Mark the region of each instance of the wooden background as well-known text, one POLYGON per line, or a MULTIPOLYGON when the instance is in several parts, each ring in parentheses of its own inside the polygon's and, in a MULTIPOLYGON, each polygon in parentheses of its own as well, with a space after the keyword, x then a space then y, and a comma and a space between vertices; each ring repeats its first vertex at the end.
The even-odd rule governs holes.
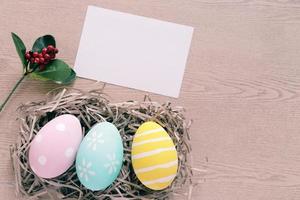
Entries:
MULTIPOLYGON (((73 66, 75 58, 87 5, 91 4, 117 10, 193 26, 195 30, 182 88, 179 100, 151 94, 153 100, 161 102, 171 100, 176 105, 184 105, 187 110, 187 117, 193 119, 194 123, 191 130, 194 161, 195 166, 204 172, 194 174, 199 183, 193 192, 193 199, 214 200, 300 200, 300 113, 299 109, 300 83, 300 0, 267 0, 263 1, 245 0, 138 0, 92 0, 52 1, 0 0, 0 101, 2 101, 21 75, 21 65, 11 40, 10 32, 14 31, 22 37, 27 45, 31 45, 35 38, 49 32, 56 36, 61 57, 73 66)), ((25 80, 19 88, 0 117, 0 199, 16 199, 14 192, 14 183, 9 153, 9 145, 14 143, 18 129, 16 108, 23 102, 33 101, 42 99, 46 93, 58 85, 30 80, 25 80)), ((142 100, 145 92, 109 85, 105 89, 111 96, 111 101, 116 102, 131 99, 142 100)), ((83 89, 89 89, 103 86, 90 81, 78 78, 74 86, 83 89)))

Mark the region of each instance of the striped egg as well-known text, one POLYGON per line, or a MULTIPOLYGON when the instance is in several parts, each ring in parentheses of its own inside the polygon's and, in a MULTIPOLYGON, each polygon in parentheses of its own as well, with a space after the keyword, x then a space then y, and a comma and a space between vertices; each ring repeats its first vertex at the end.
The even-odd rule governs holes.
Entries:
POLYGON ((137 130, 133 140, 132 147, 132 163, 134 171, 141 183, 147 187, 153 190, 161 190, 167 187, 171 184, 175 177, 177 173, 178 165, 178 158, 176 149, 174 144, 172 140, 166 131, 158 124, 154 122, 149 121, 142 124, 137 130))

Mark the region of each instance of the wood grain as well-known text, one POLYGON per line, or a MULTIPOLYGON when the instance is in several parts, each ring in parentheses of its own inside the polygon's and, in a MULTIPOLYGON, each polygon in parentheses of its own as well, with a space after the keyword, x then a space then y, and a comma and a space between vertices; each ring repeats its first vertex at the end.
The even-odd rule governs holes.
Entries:
MULTIPOLYGON (((90 4, 121 11, 188 25, 195 27, 192 44, 180 96, 178 99, 151 94, 152 99, 160 102, 169 101, 176 105, 183 105, 187 110, 187 117, 193 119, 194 123, 191 130, 195 171, 194 179, 197 183, 192 194, 193 199, 216 200, 296 200, 300 199, 300 112, 297 108, 300 100, 300 2, 293 0, 267 0, 263 1, 253 0, 177 0, 169 1, 155 0, 143 1, 133 0, 125 1, 121 0, 51 1, 0 0, 0 101, 2 101, 21 74, 21 66, 10 37, 11 30, 18 33, 24 40, 27 45, 33 43, 33 39, 46 33, 50 33, 56 36, 58 45, 61 51, 59 55, 69 63, 74 64, 86 8, 90 4)), ((18 130, 16 109, 21 103, 42 99, 46 93, 58 85, 27 79, 19 88, 0 117, 0 199, 18 199, 14 193, 14 183, 8 148, 15 140, 18 130)), ((123 101, 129 99, 142 100, 145 93, 113 85, 107 85, 105 89, 113 102, 123 101)), ((73 87, 88 89, 100 87, 103 84, 78 78, 73 87)))

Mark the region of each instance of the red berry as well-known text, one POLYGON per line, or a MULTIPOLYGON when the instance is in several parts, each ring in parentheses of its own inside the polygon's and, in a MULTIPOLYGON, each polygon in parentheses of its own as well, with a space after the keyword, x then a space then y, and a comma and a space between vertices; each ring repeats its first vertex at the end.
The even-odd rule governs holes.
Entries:
POLYGON ((55 54, 51 54, 50 56, 51 60, 55 58, 55 54))
POLYGON ((31 57, 31 56, 29 52, 28 51, 25 55, 25 57, 28 61, 31 57))
POLYGON ((43 55, 47 53, 47 48, 43 48, 42 51, 42 53, 43 55))
POLYGON ((50 59, 50 55, 49 54, 45 54, 44 56, 45 60, 49 60, 50 59))
POLYGON ((32 57, 31 59, 30 57, 30 62, 33 63, 34 63, 35 59, 32 57))
POLYGON ((38 57, 39 53, 38 55, 38 52, 33 52, 33 57, 38 57))
POLYGON ((53 51, 54 50, 54 46, 52 45, 48 45, 47 50, 49 51, 53 51))
POLYGON ((39 58, 43 58, 43 54, 41 52, 39 55, 39 58))
POLYGON ((39 63, 42 64, 44 63, 45 59, 42 57, 43 58, 39 58, 39 63))
POLYGON ((59 51, 57 48, 54 48, 54 52, 56 55, 59 51))
POLYGON ((39 58, 35 58, 34 61, 34 63, 39 63, 40 59, 39 61, 39 58))

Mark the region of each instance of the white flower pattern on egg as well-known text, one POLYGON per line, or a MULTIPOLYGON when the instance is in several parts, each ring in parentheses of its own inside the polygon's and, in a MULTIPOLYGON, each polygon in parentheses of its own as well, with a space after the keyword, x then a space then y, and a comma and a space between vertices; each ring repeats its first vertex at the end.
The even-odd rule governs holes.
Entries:
POLYGON ((116 159, 116 155, 113 153, 114 154, 110 154, 106 155, 107 159, 108 159, 108 163, 107 163, 103 166, 108 169, 108 173, 111 174, 114 172, 116 172, 117 168, 117 166, 119 163, 118 159, 117 161, 116 159))
POLYGON ((88 144, 87 145, 88 148, 92 148, 92 149, 94 152, 97 148, 97 144, 103 144, 104 142, 102 133, 96 134, 96 132, 94 131, 92 132, 91 133, 91 137, 88 137, 87 140, 88 144))
POLYGON ((121 137, 117 127, 113 124, 109 122, 101 122, 96 124, 89 130, 81 143, 76 155, 76 169, 80 183, 88 189, 94 191, 104 190, 116 180, 120 171, 122 165, 123 155, 123 145, 121 137), (83 175, 79 176, 82 170, 82 163, 84 159, 86 163, 90 161, 93 164, 87 169, 95 172, 95 176, 89 176, 87 181, 83 175))
POLYGON ((93 176, 97 174, 89 168, 93 167, 92 166, 92 163, 90 162, 86 162, 85 159, 83 159, 81 165, 78 165, 79 174, 78 174, 80 178, 84 178, 87 182, 89 180, 90 176, 93 176))

